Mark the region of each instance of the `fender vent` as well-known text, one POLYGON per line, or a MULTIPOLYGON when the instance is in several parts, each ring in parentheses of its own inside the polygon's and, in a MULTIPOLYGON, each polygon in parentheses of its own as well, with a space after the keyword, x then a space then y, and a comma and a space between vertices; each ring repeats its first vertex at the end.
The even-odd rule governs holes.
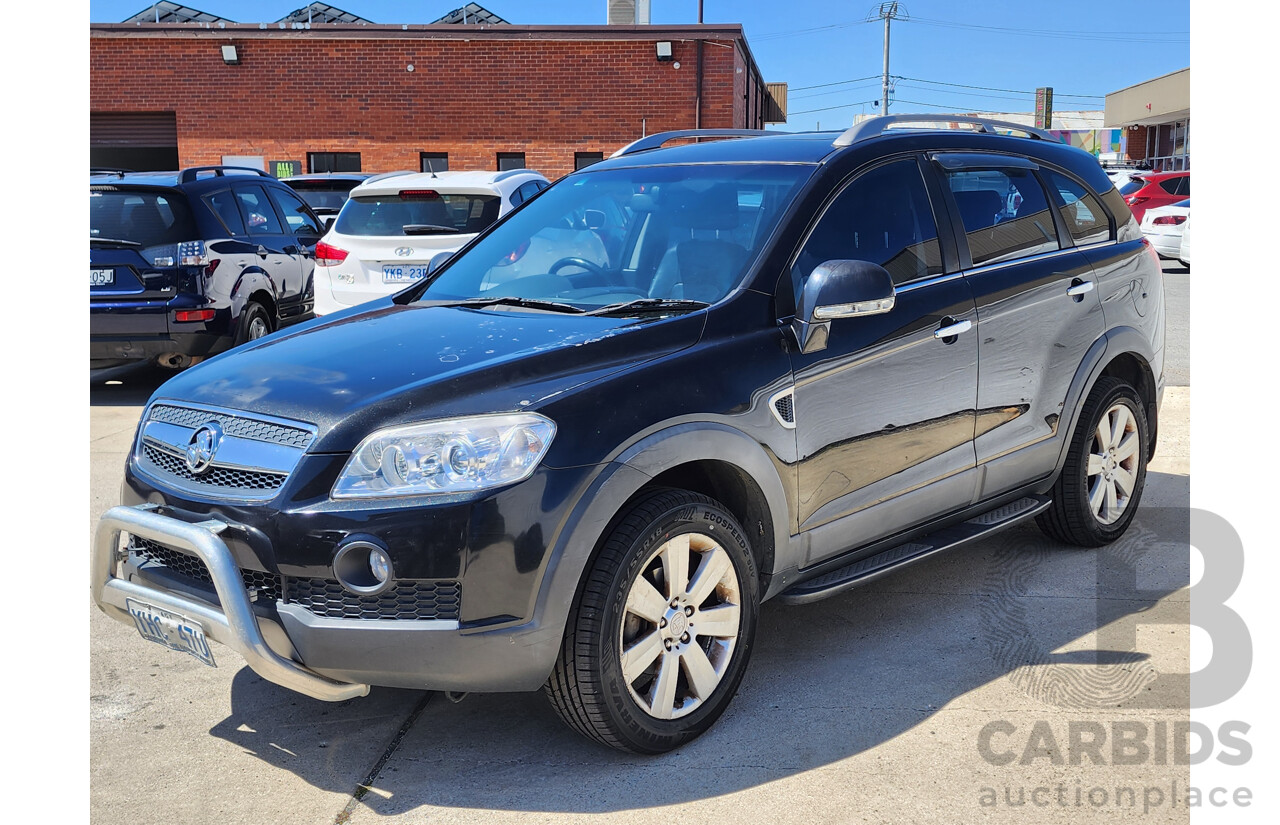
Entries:
POLYGON ((795 426, 793 395, 793 389, 787 389, 784 392, 774 396, 771 400, 772 408, 777 418, 784 427, 791 428, 795 426))

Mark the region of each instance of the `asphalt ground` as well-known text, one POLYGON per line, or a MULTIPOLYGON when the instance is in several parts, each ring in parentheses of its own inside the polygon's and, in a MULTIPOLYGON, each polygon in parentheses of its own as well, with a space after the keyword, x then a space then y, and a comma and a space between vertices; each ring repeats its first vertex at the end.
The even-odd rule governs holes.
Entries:
MULTIPOLYGON (((328 705, 260 680, 230 649, 216 645, 217 669, 142 640, 133 628, 110 620, 90 603, 90 804, 94 823, 300 823, 625 821, 631 823, 710 822, 736 817, 778 822, 1187 821, 1188 767, 1176 763, 1176 726, 1188 720, 1189 624, 1189 272, 1166 261, 1168 360, 1159 442, 1139 514, 1123 540, 1098 551, 1059 546, 1027 524, 923 562, 861 588, 810 606, 763 605, 754 656, 733 704, 711 732, 677 752, 655 758, 622 755, 582 739, 563 726, 540 694, 470 695, 457 705, 440 694, 375 688, 366 698, 328 705)), ((123 466, 141 407, 164 373, 147 373, 91 389, 91 523, 117 502, 123 466)))

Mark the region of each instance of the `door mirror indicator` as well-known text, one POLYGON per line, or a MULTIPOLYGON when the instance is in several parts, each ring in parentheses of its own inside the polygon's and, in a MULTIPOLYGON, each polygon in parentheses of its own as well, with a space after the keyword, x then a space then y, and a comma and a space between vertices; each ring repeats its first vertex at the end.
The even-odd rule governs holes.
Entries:
POLYGON ((831 320, 887 313, 893 309, 896 299, 892 278, 886 269, 876 264, 858 260, 831 260, 818 265, 805 281, 792 329, 802 352, 808 353, 826 349, 831 320))

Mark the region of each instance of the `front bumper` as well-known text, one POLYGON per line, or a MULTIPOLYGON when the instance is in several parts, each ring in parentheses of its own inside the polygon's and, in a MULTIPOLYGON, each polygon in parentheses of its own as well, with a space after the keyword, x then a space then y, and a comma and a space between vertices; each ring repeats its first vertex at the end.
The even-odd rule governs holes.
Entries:
POLYGON ((245 526, 219 513, 198 521, 167 506, 151 502, 109 509, 99 523, 93 550, 93 595, 100 608, 114 619, 135 626, 126 601, 130 599, 175 613, 199 624, 207 637, 239 652, 254 671, 267 680, 320 700, 339 701, 367 694, 371 685, 417 689, 493 692, 534 691, 544 683, 563 631, 563 623, 532 620, 493 628, 440 618, 392 620, 319 615, 303 604, 281 598, 264 604, 259 594, 251 594, 243 575, 253 572, 237 556, 245 526), (122 533, 198 557, 212 580, 211 592, 193 590, 137 560, 121 542, 122 533))
POLYGON ((368 684, 341 683, 319 675, 278 653, 267 643, 228 547, 217 535, 227 526, 215 519, 192 525, 151 511, 152 507, 114 507, 99 522, 93 550, 92 569, 95 602, 111 617, 133 625, 125 603, 129 597, 180 614, 199 623, 207 636, 239 652, 255 672, 267 680, 315 698, 328 701, 340 701, 368 694, 368 684), (180 548, 197 556, 211 573, 220 604, 215 606, 187 596, 116 577, 121 532, 180 548))

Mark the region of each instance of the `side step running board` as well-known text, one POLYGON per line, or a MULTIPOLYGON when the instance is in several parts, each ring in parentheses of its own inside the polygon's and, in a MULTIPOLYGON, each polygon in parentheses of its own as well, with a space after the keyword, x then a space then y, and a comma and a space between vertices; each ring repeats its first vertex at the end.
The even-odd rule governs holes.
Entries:
POLYGON ((964 522, 944 528, 913 541, 899 545, 795 585, 776 597, 779 602, 787 604, 806 604, 833 596, 880 577, 901 567, 934 554, 990 535, 1002 529, 1034 516, 1046 509, 1052 500, 1044 496, 1028 496, 974 517, 964 522))

